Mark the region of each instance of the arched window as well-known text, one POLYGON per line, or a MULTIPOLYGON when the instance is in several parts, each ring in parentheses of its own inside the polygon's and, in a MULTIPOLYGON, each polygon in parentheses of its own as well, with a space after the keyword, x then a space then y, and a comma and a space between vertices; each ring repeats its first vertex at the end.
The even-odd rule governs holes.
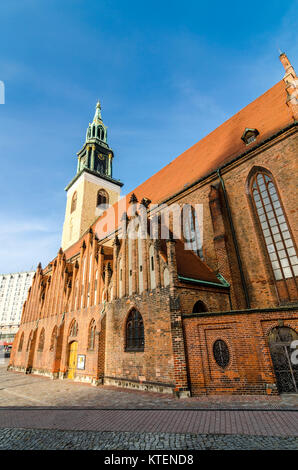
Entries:
POLYGON ((27 353, 30 349, 31 347, 31 344, 33 336, 33 332, 31 330, 28 340, 26 349, 27 353))
POLYGON ((141 314, 134 308, 129 314, 126 323, 126 338, 125 351, 144 351, 144 329, 143 320, 141 314))
POLYGON ((194 313, 207 312, 208 310, 206 306, 203 301, 199 300, 194 304, 192 313, 194 313))
POLYGON ((51 336, 50 351, 53 351, 55 346, 55 342, 58 334, 58 329, 56 325, 54 328, 51 336))
POLYGON ((39 338, 38 349, 39 352, 42 352, 44 348, 45 336, 45 332, 44 327, 41 331, 39 338))
POLYGON ((109 204, 109 200, 108 193, 104 190, 102 189, 98 191, 97 196, 97 206, 105 204, 103 205, 105 205, 109 204))
POLYGON ((78 325, 76 321, 77 320, 73 320, 70 327, 69 332, 69 336, 74 337, 76 337, 78 334, 78 325))
MULTIPOLYGON (((280 297, 284 297, 284 292, 286 289, 288 299, 294 300, 292 290, 294 285, 290 280, 295 281, 295 278, 298 274, 298 262, 296 250, 277 189, 271 175, 265 170, 260 169, 254 175, 250 183, 250 188, 253 204, 266 248, 266 251, 272 268, 275 281, 277 285, 280 297), (284 288, 279 288, 280 282, 284 283, 284 288)), ((297 293, 297 287, 295 286, 296 295, 297 293)))
POLYGON ((77 202, 77 192, 75 191, 72 197, 71 208, 71 213, 75 211, 76 210, 77 202))
POLYGON ((214 342, 213 347, 213 355, 216 362, 221 368, 226 368, 228 364, 230 359, 230 355, 228 347, 225 341, 219 339, 214 342))
POLYGON ((90 350, 94 350, 95 344, 96 325, 96 324, 94 319, 92 320, 91 321, 89 326, 88 339, 88 349, 90 350))
POLYGON ((298 340, 298 333, 290 327, 284 326, 273 327, 268 336, 268 342, 273 365, 277 383, 277 387, 280 393, 298 393, 298 364, 295 364, 291 357, 294 350, 292 346, 293 342, 298 340))
POLYGON ((24 340, 24 333, 22 333, 19 343, 18 350, 19 352, 22 351, 24 340))

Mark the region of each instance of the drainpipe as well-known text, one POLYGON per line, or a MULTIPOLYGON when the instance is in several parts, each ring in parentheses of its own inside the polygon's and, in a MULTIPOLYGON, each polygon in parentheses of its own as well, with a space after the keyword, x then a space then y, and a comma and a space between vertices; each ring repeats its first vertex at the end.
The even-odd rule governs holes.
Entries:
POLYGON ((233 242, 235 249, 238 265, 241 279, 242 287, 244 292, 246 304, 246 306, 249 310, 250 306, 250 301, 246 282, 243 270, 242 261, 240 255, 239 247, 233 222, 232 217, 231 211, 225 186, 224 181, 221 176, 220 169, 218 169, 217 172, 221 185, 223 192, 226 207, 232 236, 233 242))

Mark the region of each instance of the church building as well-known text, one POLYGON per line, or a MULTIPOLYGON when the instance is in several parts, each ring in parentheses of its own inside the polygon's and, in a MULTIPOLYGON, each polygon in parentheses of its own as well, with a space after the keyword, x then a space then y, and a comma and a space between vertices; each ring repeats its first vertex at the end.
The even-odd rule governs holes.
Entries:
POLYGON ((77 173, 66 188, 67 200, 61 247, 56 257, 45 267, 38 265, 23 309, 20 327, 14 341, 9 367, 13 371, 45 375, 52 378, 87 382, 93 385, 108 385, 174 394, 179 397, 219 394, 275 394, 298 391, 298 341, 297 233, 298 77, 284 52, 280 57, 284 72, 283 78, 271 88, 124 197, 119 197, 123 183, 113 177, 113 164, 117 165, 117 158, 108 143, 107 129, 102 120, 101 105, 97 103, 93 121, 88 126, 84 145, 77 155, 77 173))

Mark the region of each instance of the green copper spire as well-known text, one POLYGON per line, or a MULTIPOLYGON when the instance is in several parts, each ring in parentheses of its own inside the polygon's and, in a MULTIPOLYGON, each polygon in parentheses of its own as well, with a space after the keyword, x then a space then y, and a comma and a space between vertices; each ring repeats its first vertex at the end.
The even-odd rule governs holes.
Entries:
POLYGON ((124 184, 113 178, 113 163, 114 155, 113 151, 109 146, 107 142, 107 129, 102 120, 101 109, 101 105, 99 101, 97 101, 94 117, 92 123, 90 123, 87 129, 85 141, 82 148, 77 154, 77 171, 76 175, 66 188, 68 190, 71 186, 80 176, 84 172, 94 175, 121 187, 124 184))
POLYGON ((94 116, 93 121, 92 123, 89 123, 86 134, 86 143, 101 142, 107 145, 107 128, 103 123, 101 113, 101 105, 99 101, 98 101, 96 105, 96 108, 94 116))
POLYGON ((107 129, 102 120, 100 101, 97 102, 93 121, 89 125, 87 129, 85 142, 83 148, 78 153, 78 159, 77 174, 84 170, 88 170, 99 176, 106 177, 112 179, 112 168, 113 152, 110 148, 107 142, 107 129))

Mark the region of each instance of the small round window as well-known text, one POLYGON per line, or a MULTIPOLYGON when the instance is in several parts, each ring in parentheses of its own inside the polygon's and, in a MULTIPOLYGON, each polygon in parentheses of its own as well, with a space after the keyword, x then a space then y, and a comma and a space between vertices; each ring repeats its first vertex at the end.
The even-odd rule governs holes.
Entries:
POLYGON ((218 339, 220 340, 216 340, 213 346, 213 352, 214 358, 216 362, 219 366, 223 368, 227 367, 227 366, 229 362, 230 356, 228 347, 225 341, 218 339))

